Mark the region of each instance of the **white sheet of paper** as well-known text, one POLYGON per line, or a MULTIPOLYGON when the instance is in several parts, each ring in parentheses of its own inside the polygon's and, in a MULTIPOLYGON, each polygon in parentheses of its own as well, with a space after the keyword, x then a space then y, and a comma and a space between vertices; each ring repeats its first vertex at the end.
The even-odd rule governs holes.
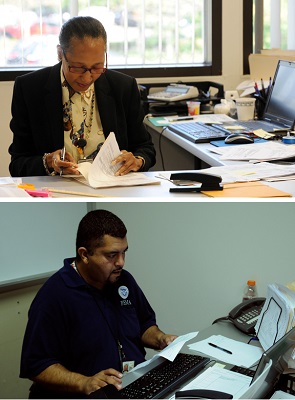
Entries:
POLYGON ((14 179, 10 177, 0 177, 0 186, 11 185, 15 185, 16 183, 14 179))
MULTIPOLYGON (((182 391, 187 390, 200 389, 204 389, 220 391, 226 393, 232 394, 235 399, 242 395, 249 387, 252 378, 248 376, 244 375, 228 370, 216 366, 212 366, 204 371, 193 380, 187 385, 180 390, 182 391)), ((175 396, 171 397, 175 399, 175 396)))
POLYGON ((89 185, 94 188, 112 187, 119 186, 129 186, 153 184, 160 184, 160 181, 155 179, 149 178, 142 173, 138 172, 131 172, 123 176, 115 176, 116 171, 120 168, 120 164, 112 165, 112 161, 121 154, 121 153, 116 140, 115 134, 111 132, 105 141, 103 145, 92 163, 88 162, 79 163, 78 169, 82 175, 82 177, 74 176, 76 180, 89 185))
POLYGON ((175 123, 187 123, 195 121, 195 122, 208 123, 223 124, 221 123, 231 122, 231 123, 235 121, 236 120, 232 118, 225 114, 198 114, 200 115, 193 116, 193 121, 191 120, 185 120, 189 117, 185 116, 183 117, 175 116, 165 117, 166 122, 175 123))
POLYGON ((171 361, 173 361, 185 343, 190 340, 197 336, 198 332, 190 332, 192 333, 185 334, 178 337, 170 344, 164 349, 158 353, 155 354, 151 359, 139 364, 134 368, 133 367, 132 372, 136 371, 137 370, 146 366, 156 359, 160 357, 162 357, 171 361))
POLYGON ((17 187, 7 186, 1 186, 0 189, 0 197, 27 197, 31 198, 31 196, 23 189, 17 187))
POLYGON ((250 144, 227 147, 214 147, 210 148, 210 151, 221 155, 221 160, 231 160, 254 161, 258 161, 277 160, 295 156, 295 145, 287 145, 279 143, 273 142, 262 143, 250 144))
POLYGON ((265 303, 257 321, 255 328, 262 347, 266 350, 273 345, 275 341, 279 340, 288 330, 292 328, 294 320, 295 298, 295 292, 282 285, 277 283, 268 285, 267 296, 265 303))
POLYGON ((193 344, 189 345, 189 348, 198 352, 204 353, 214 359, 217 359, 229 364, 237 365, 242 366, 249 368, 259 360, 263 352, 262 348, 247 344, 219 335, 214 335, 206 339, 193 344), (208 344, 213 343, 219 346, 232 352, 232 354, 229 354, 219 349, 213 347, 208 344))
POLYGON ((255 164, 249 163, 245 163, 245 165, 234 165, 214 167, 203 169, 199 172, 217 175, 222 176, 222 183, 246 182, 258 180, 264 180, 270 178, 285 177, 284 180, 288 180, 290 175, 295 174, 295 165, 282 165, 264 162, 255 164))

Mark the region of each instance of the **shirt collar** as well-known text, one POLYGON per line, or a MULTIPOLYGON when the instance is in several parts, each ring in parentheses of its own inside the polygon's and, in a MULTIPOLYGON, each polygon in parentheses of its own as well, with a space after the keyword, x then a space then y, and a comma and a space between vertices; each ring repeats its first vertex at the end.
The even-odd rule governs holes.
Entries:
POLYGON ((71 98, 75 95, 81 96, 81 98, 88 106, 91 102, 92 96, 94 92, 94 83, 92 83, 88 89, 84 92, 78 92, 74 91, 70 85, 68 83, 65 77, 61 66, 60 72, 61 82, 63 97, 66 101, 71 98))
POLYGON ((71 263, 76 259, 74 258, 69 258, 64 260, 64 266, 61 270, 60 272, 63 280, 68 287, 72 287, 87 286, 86 282, 84 280, 75 270, 72 266, 71 263))

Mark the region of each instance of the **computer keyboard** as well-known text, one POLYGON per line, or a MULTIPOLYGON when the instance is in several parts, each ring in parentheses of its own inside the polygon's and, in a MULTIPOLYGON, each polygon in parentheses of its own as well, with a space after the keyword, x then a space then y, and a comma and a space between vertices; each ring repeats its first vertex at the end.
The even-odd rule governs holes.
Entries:
POLYGON ((248 376, 253 377, 255 373, 255 370, 254 370, 247 368, 235 365, 236 366, 233 366, 230 370, 234 372, 240 373, 240 374, 248 376))
POLYGON ((168 126, 168 129, 177 134, 195 143, 200 143, 209 142, 213 140, 221 140, 226 138, 229 133, 223 131, 215 127, 210 125, 206 125, 198 122, 186 122, 184 123, 175 123, 168 126))
POLYGON ((209 358, 196 355, 179 353, 176 357, 173 362, 166 360, 121 390, 120 393, 121 398, 128 399, 159 398, 162 398, 175 390, 203 369, 210 360, 209 358))

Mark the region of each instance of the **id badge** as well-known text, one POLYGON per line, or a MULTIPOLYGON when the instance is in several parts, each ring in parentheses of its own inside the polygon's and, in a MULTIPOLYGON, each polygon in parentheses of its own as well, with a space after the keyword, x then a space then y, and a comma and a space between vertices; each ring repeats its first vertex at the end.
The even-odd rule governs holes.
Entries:
POLYGON ((130 372, 134 367, 134 361, 124 361, 123 364, 123 374, 130 372))

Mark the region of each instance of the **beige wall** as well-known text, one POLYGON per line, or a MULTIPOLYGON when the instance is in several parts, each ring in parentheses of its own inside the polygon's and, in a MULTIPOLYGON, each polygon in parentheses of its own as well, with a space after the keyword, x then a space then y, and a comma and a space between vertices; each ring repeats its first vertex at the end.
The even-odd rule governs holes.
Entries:
MULTIPOLYGON (((244 80, 242 62, 242 0, 223 0, 223 15, 222 19, 223 27, 222 39, 223 51, 223 75, 214 77, 188 77, 183 81, 204 81, 208 80, 218 82, 224 85, 225 90, 234 90, 239 83, 244 80)), ((9 176, 8 166, 10 158, 7 151, 12 139, 12 135, 9 128, 9 123, 11 116, 10 108, 13 86, 13 82, 0 82, 0 99, 1 113, 0 126, 2 141, 1 146, 0 169, 0 176, 9 176)), ((163 82, 164 79, 154 79, 150 78, 144 82, 153 82, 158 81, 163 82)), ((182 77, 175 77, 176 81, 182 77)), ((168 82, 173 79, 164 80, 168 82)))
POLYGON ((9 176, 9 172, 8 167, 10 159, 8 152, 8 148, 12 140, 12 134, 9 128, 9 124, 11 117, 11 109, 10 111, 13 86, 13 82, 0 82, 0 108, 1 112, 0 125, 1 139, 2 137, 1 143, 0 172, 0 176, 9 176))
POLYGON ((34 296, 39 287, 32 287, 11 292, 4 294, 0 294, 0 321, 1 326, 0 333, 0 397, 3 399, 28 398, 30 381, 18 378, 19 371, 20 357, 23 336, 27 320, 27 312, 34 296))

